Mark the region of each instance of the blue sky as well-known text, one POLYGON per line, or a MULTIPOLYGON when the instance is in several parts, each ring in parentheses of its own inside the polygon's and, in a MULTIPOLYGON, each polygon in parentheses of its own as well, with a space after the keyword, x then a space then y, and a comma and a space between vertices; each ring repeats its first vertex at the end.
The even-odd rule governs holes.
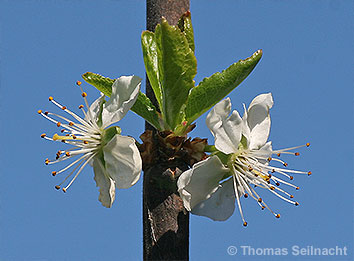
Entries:
MULTIPOLYGON (((289 157, 287 161, 292 168, 312 171, 312 177, 296 176, 294 181, 301 189, 293 193, 300 206, 295 207, 265 193, 261 194, 273 209, 281 213, 282 217, 276 220, 269 212, 260 210, 252 200, 243 200, 243 207, 249 226, 244 228, 237 210, 227 222, 215 222, 203 217, 191 216, 190 260, 233 260, 243 258, 249 260, 334 260, 321 256, 296 256, 292 254, 292 246, 304 248, 310 246, 322 248, 348 247, 347 256, 337 256, 335 260, 353 260, 353 71, 354 65, 353 2, 349 0, 249 1, 212 1, 192 0, 191 9, 194 28, 198 66, 197 82, 239 60, 249 56, 258 49, 263 49, 263 58, 249 77, 230 95, 234 108, 242 112, 242 103, 248 104, 259 93, 272 92, 275 103, 271 111, 272 125, 270 139, 276 149, 312 142, 310 148, 300 150, 301 157, 289 157), (287 256, 270 256, 242 255, 242 246, 257 248, 285 248, 290 252, 287 256), (227 253, 228 246, 236 246, 240 251, 234 256, 227 253)), ((145 28, 145 0, 115 1, 8 1, 2 0, 0 14, 0 37, 1 81, 0 108, 1 112, 0 181, 0 260, 140 260, 142 256, 142 179, 130 189, 118 191, 115 203, 111 209, 103 208, 98 201, 98 190, 95 186, 92 169, 88 166, 65 195, 53 188, 61 179, 50 175, 52 168, 44 165, 44 159, 53 155, 62 146, 39 138, 41 133, 55 133, 56 127, 36 114, 38 109, 57 111, 47 100, 50 95, 74 110, 82 103, 79 89, 74 84, 85 71, 93 71, 113 78, 133 74, 144 77, 144 68, 139 36, 145 28)), ((131 112, 120 123, 123 133, 138 138, 143 131, 144 122, 131 112)), ((197 129, 190 133, 192 137, 207 137, 211 143, 213 139, 205 124, 205 114, 197 122, 197 129)), ((84 83, 90 102, 97 97, 98 91, 84 83)))

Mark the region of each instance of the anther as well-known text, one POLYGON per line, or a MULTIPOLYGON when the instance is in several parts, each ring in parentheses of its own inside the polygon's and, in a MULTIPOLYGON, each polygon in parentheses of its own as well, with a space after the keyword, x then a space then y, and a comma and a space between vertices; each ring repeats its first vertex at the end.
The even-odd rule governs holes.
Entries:
POLYGON ((67 109, 66 106, 61 106, 63 107, 60 109, 65 110, 67 109))
POLYGON ((69 154, 71 153, 67 152, 64 154, 68 157, 71 155, 69 154))
POLYGON ((69 122, 69 125, 72 126, 75 124, 73 122, 69 122))
POLYGON ((45 161, 45 164, 48 165, 50 161, 49 161, 48 157, 45 161))
POLYGON ((64 193, 68 190, 66 188, 62 188, 62 190, 64 193))
POLYGON ((271 156, 270 158, 269 156, 267 160, 270 162, 272 160, 271 156))
POLYGON ((298 206, 300 204, 297 202, 295 202, 295 206, 298 206))
POLYGON ((57 127, 60 127, 61 125, 61 123, 59 121, 57 124, 57 127))
POLYGON ((253 168, 251 167, 249 167, 249 171, 253 171, 253 168))
POLYGON ((286 168, 288 165, 285 161, 283 164, 286 168))
POLYGON ((88 141, 85 141, 82 143, 87 144, 88 144, 88 141))
POLYGON ((58 184, 57 186, 56 184, 55 189, 59 190, 61 188, 58 184))
POLYGON ((74 139, 78 138, 74 135, 72 135, 72 138, 74 139))
POLYGON ((66 130, 64 129, 62 129, 61 132, 62 133, 66 130))
POLYGON ((273 169, 270 171, 273 173, 276 171, 273 169))
POLYGON ((293 176, 290 176, 290 180, 293 180, 294 179, 293 176))
POLYGON ((290 198, 294 198, 294 196, 292 195, 290 195, 290 198))
POLYGON ((278 214, 274 217, 279 218, 280 218, 280 214, 278 214))
POLYGON ((295 152, 295 156, 299 156, 300 154, 301 153, 295 152))
POLYGON ((56 171, 52 171, 52 176, 54 176, 58 173, 56 171))
POLYGON ((247 227, 245 226, 247 226, 247 222, 245 221, 243 224, 243 226, 247 227))
POLYGON ((306 146, 309 147, 310 145, 310 143, 306 143, 306 146))
POLYGON ((82 97, 86 97, 87 95, 84 91, 82 94, 82 97))
POLYGON ((268 177, 271 178, 273 176, 270 174, 268 174, 268 177))
POLYGON ((49 98, 49 101, 52 101, 53 99, 53 97, 51 95, 49 98))
POLYGON ((79 105, 79 109, 82 109, 84 106, 83 105, 79 105))
POLYGON ((248 194, 246 192, 244 195, 245 198, 248 198, 248 194))
POLYGON ((45 111, 44 114, 47 115, 50 113, 47 111, 45 111))
POLYGON ((280 183, 278 182, 274 183, 277 185, 275 186, 280 186, 280 183))
POLYGON ((40 114, 42 113, 42 110, 39 110, 37 111, 39 115, 40 114))
POLYGON ((41 133, 41 138, 47 137, 46 136, 46 134, 44 132, 42 135, 41 133))
POLYGON ((261 203, 262 201, 262 199, 260 198, 258 198, 258 202, 261 203))
POLYGON ((308 175, 309 177, 312 173, 310 170, 308 173, 308 175))
POLYGON ((275 188, 276 187, 272 186, 271 185, 270 190, 275 190, 275 188))
POLYGON ((264 210, 265 208, 265 206, 263 206, 262 205, 261 210, 264 210))
POLYGON ((76 83, 79 87, 82 83, 81 81, 76 81, 76 83))
POLYGON ((299 190, 301 188, 297 187, 296 186, 296 190, 299 190))
POLYGON ((281 153, 278 153, 277 156, 280 157, 281 155, 281 153))

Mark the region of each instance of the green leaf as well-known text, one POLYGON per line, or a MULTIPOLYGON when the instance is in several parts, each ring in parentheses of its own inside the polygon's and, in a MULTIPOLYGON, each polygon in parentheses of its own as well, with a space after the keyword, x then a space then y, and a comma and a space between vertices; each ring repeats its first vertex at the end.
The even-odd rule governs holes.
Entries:
POLYGON ((162 19, 161 24, 158 24, 155 31, 155 37, 157 46, 158 62, 158 67, 162 89, 162 107, 161 109, 164 120, 172 131, 178 124, 180 124, 184 117, 184 107, 187 100, 190 89, 194 87, 194 81, 193 79, 197 71, 197 62, 193 52, 189 46, 188 42, 185 36, 178 27, 169 25, 165 19, 162 19))
MULTIPOLYGON (((144 94, 140 91, 137 98, 136 103, 132 106, 131 110, 137 114, 142 117, 158 130, 162 130, 160 125, 159 114, 149 98, 144 94)), ((90 72, 88 72, 82 75, 84 80, 95 87, 107 96, 110 97, 112 92, 112 86, 115 80, 107 77, 102 76, 98 74, 90 72)))
POLYGON ((82 75, 82 78, 88 83, 92 85, 107 96, 110 97, 112 90, 112 86, 115 80, 113 79, 108 78, 95 73, 90 72, 86 72, 86 73, 82 75))
POLYGON ((183 14, 178 23, 178 26, 180 29, 184 34, 189 44, 189 46, 193 52, 195 51, 194 36, 194 34, 191 19, 191 13, 192 12, 188 11, 187 12, 183 14))
POLYGON ((144 31, 142 34, 141 38, 143 54, 146 72, 151 86, 155 95, 155 96, 160 108, 162 108, 162 94, 159 71, 158 68, 158 59, 156 42, 154 33, 149 31, 144 31))
POLYGON ((159 130, 163 130, 160 123, 161 122, 159 113, 157 112, 156 108, 152 103, 150 99, 143 93, 140 91, 137 99, 131 110, 137 114, 142 117, 153 126, 157 129, 159 130))
POLYGON ((240 60, 221 72, 218 72, 209 77, 205 78, 190 92, 185 110, 186 118, 189 124, 196 120, 196 119, 213 106, 220 101, 243 81, 252 71, 262 57, 262 50, 259 50, 250 57, 244 60, 240 60))

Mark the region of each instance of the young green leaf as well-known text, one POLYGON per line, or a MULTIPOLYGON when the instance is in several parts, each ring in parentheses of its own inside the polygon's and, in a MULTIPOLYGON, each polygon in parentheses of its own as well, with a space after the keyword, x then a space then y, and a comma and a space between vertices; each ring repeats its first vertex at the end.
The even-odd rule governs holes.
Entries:
POLYGON ((178 23, 178 26, 180 29, 184 34, 185 35, 190 47, 193 52, 195 51, 194 36, 194 34, 191 19, 191 13, 192 12, 188 11, 187 12, 183 14, 178 23))
POLYGON ((112 86, 115 80, 113 79, 108 78, 98 74, 90 72, 86 72, 86 73, 82 75, 82 78, 88 83, 92 85, 97 88, 100 92, 104 93, 106 96, 110 97, 112 90, 112 86))
POLYGON ((145 31, 142 33, 141 40, 144 60, 146 72, 151 86, 155 95, 155 96, 160 108, 162 108, 162 89, 160 81, 160 76, 158 68, 158 61, 157 48, 155 38, 155 34, 149 31, 145 31))
POLYGON ((152 103, 150 99, 143 93, 140 91, 137 99, 135 103, 131 109, 134 112, 145 119, 150 124, 158 130, 164 130, 161 126, 161 120, 159 112, 157 112, 156 108, 152 103))
MULTIPOLYGON (((160 123, 159 114, 155 107, 147 96, 140 91, 137 98, 136 103, 132 106, 131 110, 137 114, 142 117, 158 130, 162 130, 160 123)), ((110 98, 112 90, 112 85, 115 80, 107 77, 102 76, 98 74, 90 72, 88 72, 82 75, 84 80, 95 87, 104 94, 110 98)))
POLYGON ((193 79, 197 71, 197 62, 193 52, 189 46, 188 42, 185 36, 177 26, 170 26, 166 20, 163 18, 161 24, 157 25, 155 32, 155 37, 157 46, 158 62, 158 66, 162 90, 162 107, 161 109, 164 120, 172 131, 184 118, 183 109, 187 100, 190 89, 194 87, 194 81, 193 79))
POLYGON ((244 60, 240 60, 221 72, 218 72, 209 77, 205 78, 190 92, 185 110, 186 119, 189 124, 196 120, 200 116, 209 109, 224 98, 229 93, 241 83, 252 71, 262 57, 262 50, 258 50, 250 57, 244 60))

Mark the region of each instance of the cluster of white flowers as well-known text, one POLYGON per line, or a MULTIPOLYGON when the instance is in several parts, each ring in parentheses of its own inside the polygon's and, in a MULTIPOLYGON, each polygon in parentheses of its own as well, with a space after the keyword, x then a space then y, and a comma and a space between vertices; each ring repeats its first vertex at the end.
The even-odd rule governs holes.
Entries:
POLYGON ((273 104, 272 94, 268 93, 257 96, 251 103, 248 109, 244 108, 245 112, 242 119, 236 109, 231 113, 231 103, 229 98, 218 103, 210 112, 207 117, 207 125, 215 138, 215 147, 218 151, 205 160, 197 163, 190 169, 181 174, 178 181, 178 190, 187 210, 194 214, 208 217, 214 220, 222 221, 228 219, 234 212, 236 200, 245 227, 247 223, 244 219, 240 200, 241 196, 254 198, 262 209, 267 208, 279 219, 279 214, 273 212, 257 193, 253 187, 260 187, 265 189, 291 204, 298 205, 298 203, 292 200, 293 196, 278 186, 284 184, 298 189, 298 187, 280 178, 282 176, 292 180, 291 173, 311 175, 311 173, 272 166, 269 162, 274 161, 281 163, 285 168, 288 164, 278 158, 272 158, 284 154, 300 155, 291 151, 300 147, 309 146, 309 142, 302 146, 277 150, 272 150, 271 141, 267 142, 271 123, 269 111, 273 104))
MULTIPOLYGON (((280 183, 298 189, 298 187, 283 179, 293 180, 292 174, 312 174, 308 172, 287 169, 287 164, 279 158, 281 154, 300 155, 293 150, 310 144, 273 151, 271 143, 268 139, 271 123, 269 111, 273 104, 272 94, 268 93, 257 96, 251 103, 248 109, 244 106, 244 114, 242 118, 235 109, 231 114, 231 103, 229 98, 217 103, 208 115, 206 122, 215 139, 215 151, 206 159, 195 164, 188 170, 181 174, 177 183, 179 193, 187 210, 194 214, 208 217, 214 220, 222 221, 227 219, 234 213, 236 201, 245 227, 247 223, 244 218, 241 203, 241 197, 253 197, 262 209, 267 208, 279 219, 279 214, 272 211, 257 193, 254 187, 260 187, 269 191, 285 201, 297 206, 298 202, 292 200, 294 196, 280 188, 280 183), (280 163, 285 167, 276 167, 271 161, 280 163)), ((136 76, 122 76, 116 80, 112 86, 112 95, 107 102, 103 94, 89 106, 86 98, 86 94, 81 87, 81 82, 77 82, 81 89, 87 110, 81 104, 79 108, 83 113, 83 119, 50 97, 50 101, 71 116, 73 121, 56 113, 37 111, 41 115, 62 128, 63 137, 55 133, 51 138, 42 133, 41 138, 53 141, 60 141, 73 146, 69 149, 57 152, 55 160, 46 159, 45 163, 48 165, 68 160, 78 156, 65 167, 51 173, 55 176, 68 170, 73 169, 56 188, 66 191, 89 162, 93 166, 95 180, 100 192, 99 201, 106 207, 111 207, 115 198, 115 188, 129 188, 138 181, 142 167, 142 162, 139 151, 133 138, 121 135, 121 128, 111 125, 120 121, 134 104, 140 90, 141 79, 136 76), (62 188, 61 186, 72 176, 74 177, 62 188)))
POLYGON ((55 134, 48 138, 46 134, 42 134, 41 137, 53 141, 60 141, 73 146, 70 149, 57 152, 55 161, 46 159, 45 163, 48 165, 76 158, 75 160, 70 162, 67 166, 60 170, 52 172, 53 177, 70 169, 72 170, 56 188, 60 189, 63 184, 72 176, 74 176, 71 180, 62 190, 66 192, 85 166, 89 163, 93 166, 95 176, 94 177, 100 193, 99 200, 104 207, 111 207, 115 197, 115 188, 129 188, 137 182, 140 176, 142 165, 140 154, 133 138, 120 135, 121 131, 119 127, 110 126, 123 118, 136 101, 140 90, 141 80, 138 76, 122 76, 116 80, 112 86, 112 93, 110 99, 106 102, 103 94, 89 106, 86 98, 86 94, 81 87, 81 82, 77 82, 81 89, 87 110, 85 110, 83 105, 79 106, 83 113, 84 117, 82 118, 56 101, 52 97, 48 97, 50 101, 72 117, 73 121, 56 113, 37 111, 41 115, 62 128, 61 132, 66 135, 62 136, 55 134))

